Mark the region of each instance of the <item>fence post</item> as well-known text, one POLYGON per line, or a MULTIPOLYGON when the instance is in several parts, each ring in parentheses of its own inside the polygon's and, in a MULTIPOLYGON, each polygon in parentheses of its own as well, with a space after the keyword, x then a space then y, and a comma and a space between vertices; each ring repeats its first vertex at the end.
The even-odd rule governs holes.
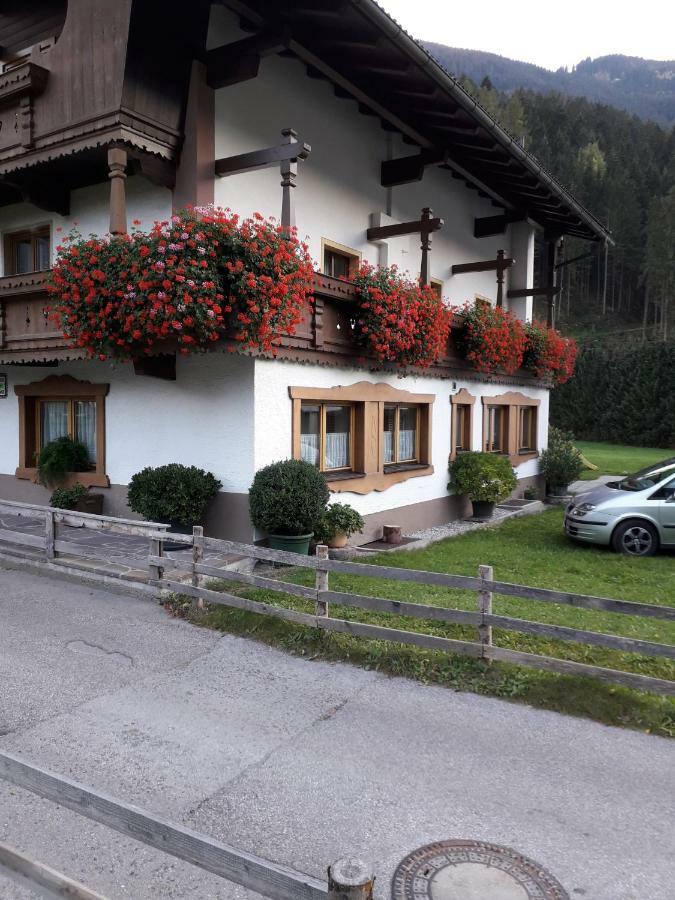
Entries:
POLYGON ((372 900, 375 878, 370 867, 359 859, 348 857, 339 860, 331 865, 328 870, 328 900, 372 900))
MULTIPOLYGON (((489 649, 492 645, 492 627, 485 623, 485 615, 492 615, 492 604, 493 596, 492 592, 482 587, 477 591, 478 607, 478 611, 481 615, 481 622, 478 626, 478 637, 481 644, 481 658, 491 664, 490 652, 489 649)), ((484 582, 493 580, 493 567, 479 564, 478 571, 478 577, 484 582)))
MULTIPOLYGON (((194 525, 193 528, 192 568, 192 585, 199 588, 200 578, 199 574, 195 572, 195 567, 199 564, 203 562, 204 554, 204 531, 203 526, 194 525)), ((196 600, 196 609, 204 609, 204 601, 201 597, 196 600)))
MULTIPOLYGON (((161 590, 162 568, 156 564, 148 563, 148 579, 150 584, 155 583, 161 590)), ((149 544, 149 552, 150 556, 161 557, 163 554, 163 542, 160 540, 151 538, 149 544)))
POLYGON ((322 560, 327 560, 329 556, 329 550, 327 545, 323 544, 318 544, 316 548, 316 555, 319 562, 316 570, 315 581, 315 586, 317 593, 317 598, 315 612, 315 616, 327 617, 329 614, 327 601, 318 600, 318 593, 324 591, 328 591, 328 584, 329 574, 327 570, 320 568, 322 560))
POLYGON ((46 510, 45 515, 45 554, 47 559, 53 559, 55 556, 55 548, 54 544, 55 538, 55 527, 53 510, 51 508, 46 510))

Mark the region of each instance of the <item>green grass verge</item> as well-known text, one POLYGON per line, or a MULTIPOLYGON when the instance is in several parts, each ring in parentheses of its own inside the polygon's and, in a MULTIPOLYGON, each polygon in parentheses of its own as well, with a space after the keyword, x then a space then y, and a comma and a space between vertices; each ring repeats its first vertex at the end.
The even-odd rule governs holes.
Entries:
POLYGON ((598 470, 584 470, 581 475, 581 480, 592 480, 602 475, 619 475, 630 474, 652 464, 675 455, 675 450, 670 450, 659 448, 638 447, 598 442, 575 441, 576 446, 588 461, 598 466, 598 470))
MULTIPOLYGON (((473 659, 391 643, 326 633, 263 616, 212 605, 205 613, 187 612, 190 620, 228 632, 245 635, 305 656, 352 662, 365 667, 484 694, 518 700, 541 707, 675 737, 675 700, 605 684, 594 679, 564 676, 498 663, 488 666, 473 659)), ((475 576, 478 564, 493 565, 496 579, 536 586, 666 605, 673 605, 673 554, 646 559, 627 558, 597 547, 573 545, 562 533, 559 508, 538 515, 518 518, 497 526, 439 542, 419 551, 378 554, 369 563, 475 576)), ((666 643, 675 643, 675 623, 508 597, 495 596, 494 611, 500 614, 666 643)), ((493 639, 499 646, 675 680, 675 662, 495 629, 493 639)), ((330 574, 331 589, 456 608, 476 609, 476 597, 472 592, 353 576, 330 574)), ((332 604, 330 612, 335 617, 475 641, 474 628, 373 612, 332 604)), ((302 599, 240 585, 218 583, 215 588, 306 612, 313 612, 313 604, 302 599)), ((284 577, 297 583, 313 584, 312 571, 287 570, 284 577)))

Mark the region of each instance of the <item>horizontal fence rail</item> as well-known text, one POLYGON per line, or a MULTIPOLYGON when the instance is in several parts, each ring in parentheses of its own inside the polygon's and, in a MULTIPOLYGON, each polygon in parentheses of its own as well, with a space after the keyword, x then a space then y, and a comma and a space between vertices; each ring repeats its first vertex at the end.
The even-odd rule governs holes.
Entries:
POLYGON ((149 582, 160 592, 164 590, 183 594, 193 599, 283 619, 304 626, 443 651, 571 675, 581 675, 632 688, 675 696, 675 681, 495 646, 492 628, 653 657, 675 659, 675 646, 668 644, 566 626, 538 622, 493 613, 493 596, 497 595, 658 620, 675 622, 675 607, 628 601, 496 581, 490 566, 479 566, 478 577, 329 559, 327 548, 319 546, 315 557, 245 543, 204 537, 202 528, 195 527, 193 534, 167 534, 168 525, 112 518, 0 500, 0 510, 22 517, 45 518, 45 535, 0 529, 0 544, 17 544, 43 551, 48 562, 60 554, 76 557, 94 557, 96 550, 55 536, 56 524, 78 525, 95 530, 143 537, 148 543, 148 555, 140 559, 114 556, 116 562, 147 569, 149 582), (475 611, 402 601, 329 589, 329 573, 370 577, 385 581, 425 585, 475 593, 478 602, 475 611), (452 623, 476 627, 477 641, 467 641, 342 619, 329 614, 331 604, 431 621, 452 623), (309 569, 315 572, 315 586, 298 585, 265 575, 222 568, 203 562, 205 549, 224 555, 240 555, 257 561, 309 569), (315 602, 314 614, 245 598, 232 593, 211 590, 201 584, 207 578, 249 585, 315 602), (163 545, 167 538, 187 551, 180 560, 164 556, 163 545), (170 576, 175 570, 190 578, 187 583, 170 576))
MULTIPOLYGON (((327 883, 313 877, 254 855, 242 851, 151 814, 144 810, 28 762, 12 754, 0 752, 0 778, 138 841, 188 862, 232 882, 275 900, 331 900, 340 894, 329 894, 327 883)), ((79 896, 66 893, 59 896, 79 896)), ((85 893, 84 897, 99 897, 85 893)))

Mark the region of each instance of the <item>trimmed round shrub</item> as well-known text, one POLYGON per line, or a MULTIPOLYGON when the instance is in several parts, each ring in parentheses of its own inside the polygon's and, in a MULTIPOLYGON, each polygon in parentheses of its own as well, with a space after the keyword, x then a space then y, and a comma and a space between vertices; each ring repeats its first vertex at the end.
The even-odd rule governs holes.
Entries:
POLYGON ((45 486, 54 487, 64 483, 69 473, 87 471, 91 468, 88 451, 84 444, 67 436, 63 436, 47 444, 40 452, 37 465, 39 481, 45 486))
POLYGON ((465 494, 472 500, 495 503, 505 500, 517 486, 517 477, 510 462, 506 457, 491 453, 470 451, 461 454, 450 465, 451 482, 449 486, 459 494, 465 494))
POLYGON ((542 452, 540 459, 540 471, 545 477, 550 488, 565 490, 570 483, 578 479, 584 467, 582 455, 578 449, 574 446, 573 437, 570 433, 551 427, 549 431, 549 437, 548 448, 542 452))
POLYGON ((50 507, 71 510, 75 509, 79 501, 88 495, 88 488, 78 482, 70 488, 57 488, 51 495, 49 502, 50 507))
POLYGON ((168 522, 188 526, 202 522, 208 504, 222 486, 221 482, 211 473, 196 467, 173 463, 154 468, 148 467, 132 476, 128 491, 128 503, 131 509, 151 521, 168 522))
POLYGON ((257 472, 249 492, 249 502, 251 519, 255 527, 269 534, 290 535, 303 535, 311 533, 319 526, 329 498, 329 490, 324 475, 314 466, 304 461, 289 459, 268 465, 257 472))

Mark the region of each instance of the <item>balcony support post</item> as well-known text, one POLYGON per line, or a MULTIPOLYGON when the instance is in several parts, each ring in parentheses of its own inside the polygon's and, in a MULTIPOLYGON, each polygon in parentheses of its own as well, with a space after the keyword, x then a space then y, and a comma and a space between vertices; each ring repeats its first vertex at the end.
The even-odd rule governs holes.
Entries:
POLYGON ((111 147, 108 151, 108 159, 110 186, 110 219, 109 230, 111 235, 120 236, 127 233, 126 205, 125 187, 127 160, 127 151, 117 147, 111 147))

